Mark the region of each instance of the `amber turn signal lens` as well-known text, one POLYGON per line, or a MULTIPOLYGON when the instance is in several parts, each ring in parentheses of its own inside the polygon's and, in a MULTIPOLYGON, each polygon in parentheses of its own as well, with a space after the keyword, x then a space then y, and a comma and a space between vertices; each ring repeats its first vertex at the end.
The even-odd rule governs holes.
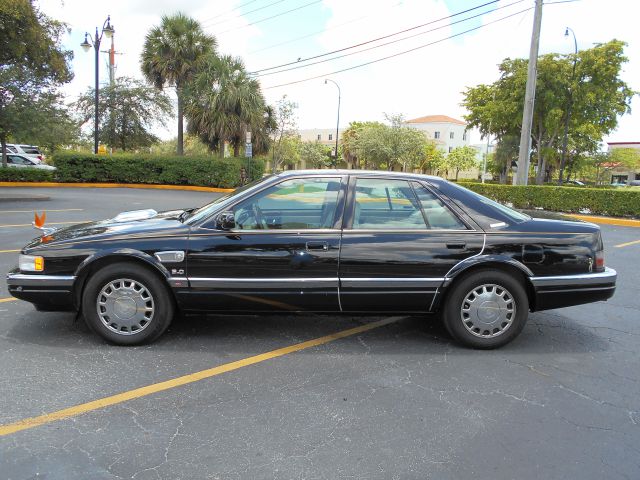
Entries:
POLYGON ((43 271, 44 269, 44 258, 42 257, 35 257, 34 259, 34 263, 35 271, 43 271))

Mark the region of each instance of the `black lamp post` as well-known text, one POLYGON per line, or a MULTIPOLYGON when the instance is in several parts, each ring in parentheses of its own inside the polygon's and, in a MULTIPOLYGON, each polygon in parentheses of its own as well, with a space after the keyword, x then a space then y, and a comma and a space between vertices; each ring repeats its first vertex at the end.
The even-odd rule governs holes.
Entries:
POLYGON ((109 39, 114 34, 114 29, 110 22, 110 17, 109 15, 103 24, 102 30, 100 33, 96 26, 95 37, 93 37, 87 32, 84 40, 80 45, 87 53, 92 46, 95 51, 95 96, 94 100, 95 104, 94 133, 94 154, 98 154, 98 149, 99 143, 98 139, 99 131, 99 110, 98 106, 99 98, 99 52, 102 36, 105 35, 109 39))
POLYGON ((339 125, 340 111, 341 95, 341 91, 339 85, 334 81, 330 79, 325 79, 325 85, 329 82, 333 83, 337 87, 338 91, 338 101, 337 114, 336 135, 336 139, 334 163, 334 168, 338 167, 337 166, 338 158, 338 147, 339 125))
POLYGON ((568 133, 573 97, 573 85, 575 82, 575 73, 578 49, 576 37, 574 31, 567 26, 565 32, 565 37, 569 37, 569 32, 571 32, 573 36, 575 49, 571 81, 572 84, 569 90, 568 97, 567 112, 565 122, 564 134, 561 159, 558 184, 563 185, 563 176, 566 159, 566 155, 568 139, 568 133))

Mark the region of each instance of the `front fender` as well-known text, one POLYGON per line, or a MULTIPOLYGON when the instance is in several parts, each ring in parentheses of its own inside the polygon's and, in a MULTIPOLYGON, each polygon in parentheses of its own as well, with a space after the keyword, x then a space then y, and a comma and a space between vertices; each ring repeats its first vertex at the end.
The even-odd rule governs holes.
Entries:
POLYGON ((91 255, 84 260, 77 268, 74 274, 76 278, 80 278, 88 272, 90 265, 96 261, 109 256, 122 256, 135 258, 144 262, 158 270, 167 279, 170 275, 169 271, 154 257, 142 251, 132 249, 122 248, 120 249, 112 249, 102 250, 91 255))
POLYGON ((75 278, 74 285, 74 300, 77 307, 79 308, 81 304, 81 295, 89 273, 92 267, 95 263, 108 257, 115 257, 136 259, 137 261, 141 261, 150 266, 160 273, 163 277, 168 279, 171 273, 153 256, 139 250, 124 248, 114 249, 101 250, 84 259, 76 269, 74 274, 75 278))

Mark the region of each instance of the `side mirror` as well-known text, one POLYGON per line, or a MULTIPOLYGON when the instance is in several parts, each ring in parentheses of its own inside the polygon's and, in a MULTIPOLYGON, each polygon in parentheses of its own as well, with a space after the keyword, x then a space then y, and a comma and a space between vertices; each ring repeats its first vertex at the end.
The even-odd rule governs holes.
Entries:
POLYGON ((236 227, 234 215, 232 211, 228 211, 221 214, 218 219, 218 225, 220 229, 226 230, 230 230, 236 227))

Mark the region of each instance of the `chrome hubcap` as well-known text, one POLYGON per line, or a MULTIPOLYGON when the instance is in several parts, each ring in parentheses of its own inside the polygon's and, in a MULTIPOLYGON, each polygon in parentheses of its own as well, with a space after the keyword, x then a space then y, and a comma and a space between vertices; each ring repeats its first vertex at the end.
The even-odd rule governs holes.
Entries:
POLYGON ((154 309, 154 299, 146 286, 136 280, 120 278, 109 282, 101 289, 97 299, 97 312, 102 323, 111 331, 120 335, 134 335, 145 329, 153 319, 154 309))
POLYGON ((516 312, 516 304, 510 292, 502 286, 493 284, 484 284, 473 289, 466 295, 461 307, 461 317, 463 324, 468 331, 475 336, 483 338, 492 338, 501 335, 512 325, 516 312))

